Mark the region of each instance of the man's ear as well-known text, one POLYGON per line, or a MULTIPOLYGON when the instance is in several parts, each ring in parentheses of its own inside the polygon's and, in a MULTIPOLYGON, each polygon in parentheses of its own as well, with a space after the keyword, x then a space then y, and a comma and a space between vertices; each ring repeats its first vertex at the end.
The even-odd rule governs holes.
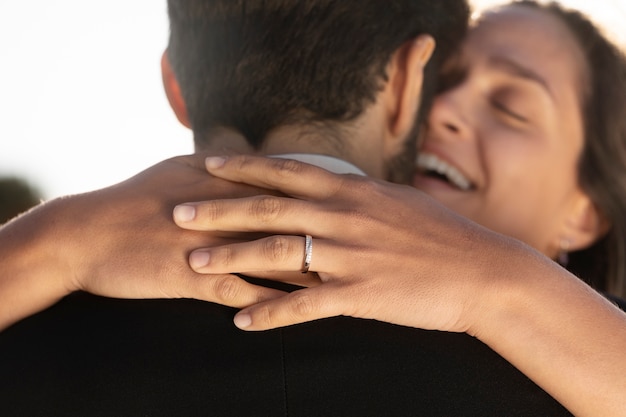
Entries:
POLYGON ((567 241, 568 249, 570 251, 582 250, 592 245, 599 239, 606 234, 610 227, 610 223, 604 217, 593 203, 589 197, 580 190, 578 191, 569 214, 566 218, 561 228, 561 233, 559 237, 559 241, 556 245, 557 247, 561 246, 563 241, 567 241))
POLYGON ((419 37, 407 42, 395 51, 388 66, 388 80, 385 93, 386 98, 387 118, 386 141, 385 146, 387 155, 397 155, 401 150, 408 135, 413 131, 421 101, 421 96, 424 74, 424 69, 431 57, 435 49, 435 40, 430 35, 420 35, 419 37))
POLYGON ((179 84, 171 67, 166 49, 162 56, 161 63, 161 67, 163 84, 167 98, 176 116, 180 123, 189 128, 191 128, 185 103, 182 96, 179 84))

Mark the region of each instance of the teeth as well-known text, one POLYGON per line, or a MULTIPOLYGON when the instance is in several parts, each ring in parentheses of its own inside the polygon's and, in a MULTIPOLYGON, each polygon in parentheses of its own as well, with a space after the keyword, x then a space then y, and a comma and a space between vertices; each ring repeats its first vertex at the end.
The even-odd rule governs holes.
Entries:
POLYGON ((463 191, 469 190, 472 186, 470 181, 457 169, 434 155, 425 153, 419 155, 416 162, 418 169, 425 171, 433 171, 446 177, 449 181, 451 183, 463 191))

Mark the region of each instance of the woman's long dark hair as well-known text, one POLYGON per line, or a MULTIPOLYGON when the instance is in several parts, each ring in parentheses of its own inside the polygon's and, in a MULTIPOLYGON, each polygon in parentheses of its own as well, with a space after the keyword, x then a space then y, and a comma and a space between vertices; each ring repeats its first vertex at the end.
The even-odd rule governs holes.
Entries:
POLYGON ((591 247, 571 254, 568 269, 600 291, 626 298, 626 55, 614 44, 581 12, 565 9, 557 3, 542 4, 529 0, 510 3, 516 6, 528 7, 549 13, 564 22, 583 51, 588 67, 588 84, 582 110, 585 133, 585 143, 579 162, 579 184, 611 227, 608 232, 591 247))

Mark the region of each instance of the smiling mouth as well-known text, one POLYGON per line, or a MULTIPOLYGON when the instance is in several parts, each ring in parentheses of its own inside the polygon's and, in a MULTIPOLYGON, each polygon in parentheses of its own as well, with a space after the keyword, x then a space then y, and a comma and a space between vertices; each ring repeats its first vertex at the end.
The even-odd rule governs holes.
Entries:
POLYGON ((468 191, 474 188, 474 185, 456 168, 432 154, 423 153, 418 156, 416 163, 417 169, 422 175, 444 181, 456 188, 457 188, 463 191, 468 191))

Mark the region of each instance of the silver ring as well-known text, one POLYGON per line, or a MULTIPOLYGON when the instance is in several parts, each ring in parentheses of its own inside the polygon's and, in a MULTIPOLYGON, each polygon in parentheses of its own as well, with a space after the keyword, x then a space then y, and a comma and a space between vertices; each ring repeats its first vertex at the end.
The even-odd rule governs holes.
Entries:
POLYGON ((305 238, 305 244, 304 255, 303 266, 301 270, 303 274, 308 272, 311 263, 312 255, 313 244, 313 240, 311 235, 306 235, 305 238))

